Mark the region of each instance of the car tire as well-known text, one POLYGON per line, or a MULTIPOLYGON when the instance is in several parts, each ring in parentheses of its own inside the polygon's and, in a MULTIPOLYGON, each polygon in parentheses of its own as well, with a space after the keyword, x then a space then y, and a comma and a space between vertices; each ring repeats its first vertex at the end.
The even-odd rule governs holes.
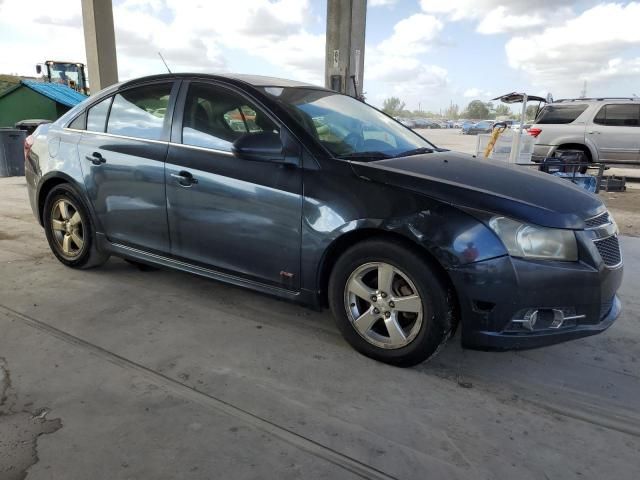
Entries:
MULTIPOLYGON (((576 150, 583 152, 583 159, 580 163, 586 165, 579 167, 578 173, 585 174, 588 170, 588 166, 591 162, 591 153, 585 148, 572 148, 566 149, 558 148, 554 153, 555 156, 567 151, 576 150)), ((566 168, 571 168, 570 166, 566 168)))
POLYGON ((399 242, 385 239, 374 239, 359 243, 347 250, 337 261, 330 275, 328 290, 329 303, 338 328, 354 349, 373 359, 396 366, 407 367, 423 362, 437 354, 454 331, 453 294, 432 264, 419 253, 399 242), (380 288, 380 279, 385 285, 380 288))
POLYGON ((87 209, 75 189, 70 184, 61 184, 54 187, 47 195, 42 213, 43 223, 47 240, 53 253, 60 262, 71 268, 86 269, 96 267, 108 261, 109 255, 97 249, 94 225, 87 209))

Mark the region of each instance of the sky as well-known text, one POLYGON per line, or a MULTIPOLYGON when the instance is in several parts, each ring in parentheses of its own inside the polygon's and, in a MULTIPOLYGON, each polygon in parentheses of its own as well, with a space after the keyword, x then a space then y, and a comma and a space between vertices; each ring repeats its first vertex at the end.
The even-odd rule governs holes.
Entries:
MULTIPOLYGON (((365 57, 364 92, 369 103, 380 106, 386 97, 397 96, 410 108, 439 112, 454 103, 463 108, 473 99, 487 101, 500 94, 516 91, 557 98, 579 97, 586 80, 587 96, 629 96, 640 93, 640 2, 615 2, 565 0, 368 0, 365 57)), ((173 71, 249 73, 282 77, 323 85, 326 17, 326 0, 113 0, 116 43, 120 81, 166 71, 156 52, 161 51, 173 71)), ((80 0, 0 0, 0 72, 35 76, 35 64, 48 60, 85 61, 80 0)))

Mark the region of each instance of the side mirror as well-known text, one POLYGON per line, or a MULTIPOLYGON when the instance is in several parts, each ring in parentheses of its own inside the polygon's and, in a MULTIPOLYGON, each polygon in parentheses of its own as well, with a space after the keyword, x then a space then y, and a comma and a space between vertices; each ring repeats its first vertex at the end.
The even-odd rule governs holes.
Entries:
POLYGON ((269 132, 261 132, 244 135, 235 141, 231 149, 233 154, 239 158, 247 160, 278 163, 288 163, 284 151, 282 142, 279 133, 269 132))
POLYGON ((41 74, 42 72, 42 66, 39 64, 37 64, 36 67, 36 72, 37 74, 41 74))

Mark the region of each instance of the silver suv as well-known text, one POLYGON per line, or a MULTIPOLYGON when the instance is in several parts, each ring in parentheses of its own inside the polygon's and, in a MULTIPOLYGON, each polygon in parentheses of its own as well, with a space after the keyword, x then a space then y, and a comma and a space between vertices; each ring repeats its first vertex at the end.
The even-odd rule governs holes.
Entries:
POLYGON ((537 140, 534 149, 534 160, 541 160, 563 150, 580 150, 584 152, 588 162, 626 162, 640 161, 640 98, 588 98, 578 99, 559 100, 543 107, 529 131, 537 140))

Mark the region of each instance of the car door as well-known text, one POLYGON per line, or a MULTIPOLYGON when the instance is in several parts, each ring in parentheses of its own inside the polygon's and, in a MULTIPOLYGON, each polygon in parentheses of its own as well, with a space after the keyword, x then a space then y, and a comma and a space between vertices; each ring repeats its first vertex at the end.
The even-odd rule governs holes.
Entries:
POLYGON ((170 253, 165 191, 164 162, 167 154, 171 115, 171 98, 174 82, 164 82, 134 87, 121 91, 90 108, 87 113, 87 126, 78 147, 88 195, 105 235, 112 242, 153 251, 170 253))
POLYGON ((640 104, 608 104, 602 106, 595 116, 591 125, 587 127, 587 139, 595 146, 599 153, 600 161, 640 161, 640 104))
MULTIPOLYGON (((243 136, 265 131, 285 133, 275 120, 260 107, 241 93, 219 84, 212 83, 184 82, 181 90, 166 166, 166 188, 171 249, 174 256, 222 271, 233 272, 249 279, 296 290, 299 285, 302 197, 302 171, 298 166, 240 159, 231 152, 233 142, 243 136)), ((299 165, 299 145, 295 156, 299 165)))

